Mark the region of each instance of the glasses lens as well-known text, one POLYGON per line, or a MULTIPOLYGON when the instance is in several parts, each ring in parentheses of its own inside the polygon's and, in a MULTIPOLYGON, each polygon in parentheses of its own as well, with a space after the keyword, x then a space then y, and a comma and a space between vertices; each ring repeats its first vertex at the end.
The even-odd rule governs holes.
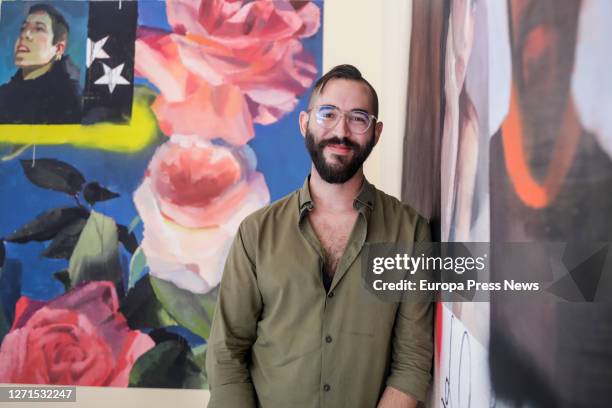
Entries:
POLYGON ((370 116, 363 112, 350 112, 348 115, 349 124, 349 128, 352 132, 357 133, 364 133, 369 128, 370 124, 370 116))
POLYGON ((340 113, 337 108, 328 106, 322 106, 318 108, 316 113, 317 123, 323 127, 330 128, 335 126, 340 116, 340 113))

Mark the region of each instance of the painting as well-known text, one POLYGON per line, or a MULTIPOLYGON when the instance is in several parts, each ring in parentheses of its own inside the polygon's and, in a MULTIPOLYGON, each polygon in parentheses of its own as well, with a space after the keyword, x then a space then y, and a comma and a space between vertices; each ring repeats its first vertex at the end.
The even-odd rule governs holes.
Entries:
MULTIPOLYGON (((609 148, 612 135, 608 131, 611 105, 604 103, 598 95, 607 93, 610 89, 605 72, 611 67, 606 44, 609 32, 607 20, 612 14, 609 2, 595 0, 573 1, 542 1, 510 0, 506 6, 509 42, 497 46, 508 51, 512 63, 500 69, 503 87, 510 89, 508 101, 495 104, 504 107, 504 119, 491 139, 491 239, 500 242, 552 241, 588 244, 612 239, 612 161, 609 148)), ((491 331, 490 358, 492 383, 498 398, 516 404, 524 402, 538 406, 607 406, 611 393, 608 386, 612 373, 608 362, 612 354, 609 343, 612 338, 611 311, 609 304, 579 303, 505 304, 493 301, 491 305, 491 331)))
MULTIPOLYGON (((612 62, 607 44, 612 33, 607 22, 612 15, 612 6, 606 0, 556 1, 536 0, 476 1, 451 0, 442 2, 414 2, 413 18, 425 9, 435 10, 444 23, 429 33, 414 23, 412 42, 433 37, 444 57, 428 56, 421 65, 444 69, 438 80, 410 67, 410 82, 423 80, 422 89, 436 89, 437 98, 420 99, 409 91, 409 102, 428 101, 429 105, 421 107, 422 117, 433 111, 443 111, 441 129, 431 128, 426 137, 438 140, 441 179, 440 206, 440 233, 443 241, 538 242, 568 242, 587 247, 611 240, 612 218, 609 214, 612 203, 612 138, 609 70, 612 62)), ((540 407, 607 406, 610 398, 612 310, 606 303, 503 302, 493 295, 490 303, 439 303, 436 313, 436 354, 432 406, 529 406, 540 407)), ((602 265, 610 254, 594 251, 573 263, 564 261, 569 270, 581 265, 602 265)), ((492 273, 503 270, 504 258, 492 257, 492 273)), ((421 177, 417 174, 403 175, 406 181, 421 177)))
MULTIPOLYGON (((213 310, 227 252, 242 219, 250 213, 300 187, 309 170, 309 160, 297 125, 299 112, 306 109, 308 91, 321 71, 323 4, 319 1, 144 0, 101 2, 62 2, 57 8, 70 21, 71 33, 85 42, 72 41, 68 47, 81 73, 82 117, 75 123, 56 123, 46 120, 0 124, 0 293, 0 383, 52 384, 125 387, 208 388, 204 363, 213 310)), ((6 13, 31 10, 22 3, 0 2, 0 26, 4 30, 6 13)), ((0 70, 3 75, 14 70, 12 53, 0 70)), ((23 35, 33 36, 28 25, 23 35)))
POLYGON ((130 119, 133 94, 134 45, 137 22, 137 3, 113 1, 103 2, 64 1, 60 2, 6 1, 0 7, 0 28, 3 54, 0 59, 0 123, 29 124, 91 124, 101 122, 123 123, 130 119))

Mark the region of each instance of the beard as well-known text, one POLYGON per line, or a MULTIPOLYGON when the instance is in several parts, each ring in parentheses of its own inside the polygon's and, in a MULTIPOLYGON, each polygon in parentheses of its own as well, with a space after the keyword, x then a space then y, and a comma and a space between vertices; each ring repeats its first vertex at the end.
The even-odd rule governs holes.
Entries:
POLYGON ((344 138, 333 137, 329 139, 323 140, 317 143, 312 132, 307 128, 305 138, 305 144, 315 168, 323 180, 332 184, 341 184, 346 182, 352 178, 361 167, 370 154, 375 144, 375 138, 373 133, 369 141, 363 146, 344 138), (338 163, 331 164, 327 162, 324 156, 324 148, 331 144, 338 144, 350 148, 353 153, 351 156, 336 156, 338 163))

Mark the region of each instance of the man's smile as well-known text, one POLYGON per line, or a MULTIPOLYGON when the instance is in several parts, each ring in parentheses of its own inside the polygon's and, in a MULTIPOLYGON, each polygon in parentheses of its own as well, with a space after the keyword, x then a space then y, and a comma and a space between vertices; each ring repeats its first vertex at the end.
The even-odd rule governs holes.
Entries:
POLYGON ((337 154, 344 155, 350 153, 353 149, 353 148, 343 144, 331 143, 333 144, 329 144, 325 147, 329 148, 332 153, 337 154))
POLYGON ((18 53, 30 52, 30 49, 26 46, 22 44, 19 44, 15 52, 18 53))

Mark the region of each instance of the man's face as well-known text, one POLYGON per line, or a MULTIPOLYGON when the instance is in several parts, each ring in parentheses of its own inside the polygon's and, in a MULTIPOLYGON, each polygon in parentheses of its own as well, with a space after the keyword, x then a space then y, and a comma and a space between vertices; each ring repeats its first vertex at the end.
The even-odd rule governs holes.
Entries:
POLYGON ((22 68, 41 66, 47 64, 57 56, 59 44, 53 46, 53 38, 52 21, 49 15, 44 12, 36 12, 28 16, 22 25, 19 36, 16 41, 14 49, 15 63, 17 67, 22 68))
MULTIPOLYGON (((314 109, 310 114, 303 112, 300 118, 301 129, 305 139, 305 143, 315 168, 323 180, 329 183, 343 183, 351 179, 361 167, 377 142, 382 130, 382 123, 374 124, 363 134, 354 134, 348 127, 345 117, 341 117, 335 127, 328 129, 322 127, 316 122, 314 109)), ((326 85, 322 93, 315 97, 312 102, 313 107, 324 105, 334 106, 345 112, 359 110, 371 113, 373 109, 370 91, 366 85, 358 81, 342 79, 332 79, 326 85)))

